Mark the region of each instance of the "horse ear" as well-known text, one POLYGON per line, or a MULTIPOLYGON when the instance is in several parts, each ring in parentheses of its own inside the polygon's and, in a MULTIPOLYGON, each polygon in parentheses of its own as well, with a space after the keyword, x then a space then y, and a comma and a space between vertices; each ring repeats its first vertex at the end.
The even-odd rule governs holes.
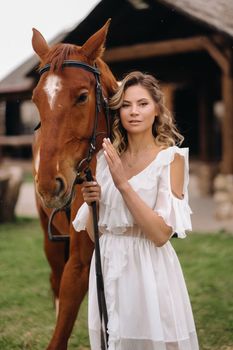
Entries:
POLYGON ((103 27, 89 38, 84 44, 81 49, 81 53, 93 61, 102 56, 103 53, 105 48, 104 47, 108 30, 110 23, 111 19, 108 19, 108 20, 103 27))
POLYGON ((33 28, 32 30, 33 30, 32 42, 32 46, 35 52, 40 58, 42 61, 43 59, 49 50, 49 47, 46 41, 42 35, 37 29, 33 28))

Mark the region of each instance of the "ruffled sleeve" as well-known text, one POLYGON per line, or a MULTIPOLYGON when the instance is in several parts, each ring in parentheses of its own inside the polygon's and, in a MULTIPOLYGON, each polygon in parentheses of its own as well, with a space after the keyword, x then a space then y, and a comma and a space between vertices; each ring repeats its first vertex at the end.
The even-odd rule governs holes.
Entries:
POLYGON ((72 223, 74 228, 77 232, 79 232, 86 229, 86 226, 89 215, 89 209, 87 204, 85 203, 83 203, 83 204, 79 209, 77 213, 75 218, 72 223))
POLYGON ((188 152, 189 152, 188 148, 179 148, 175 146, 169 149, 163 156, 166 156, 166 158, 163 162, 163 166, 161 170, 159 179, 157 197, 155 206, 154 210, 163 218, 166 224, 172 228, 172 236, 175 232, 179 238, 185 238, 186 236, 185 231, 189 231, 192 230, 191 220, 190 216, 192 212, 189 206, 188 201, 188 189, 189 175, 188 152), (179 199, 173 195, 171 188, 170 169, 170 165, 174 159, 175 153, 177 153, 184 157, 185 164, 185 168, 183 192, 183 199, 179 199))

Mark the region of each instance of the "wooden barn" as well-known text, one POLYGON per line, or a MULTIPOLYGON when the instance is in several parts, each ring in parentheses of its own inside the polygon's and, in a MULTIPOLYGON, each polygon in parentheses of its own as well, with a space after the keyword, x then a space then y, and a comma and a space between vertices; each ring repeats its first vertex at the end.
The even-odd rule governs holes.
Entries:
MULTIPOLYGON (((125 73, 134 70, 140 70, 152 73, 159 79, 166 95, 168 107, 172 110, 180 130, 185 137, 184 146, 189 146, 191 163, 194 169, 202 179, 201 183, 203 193, 213 192, 213 182, 217 191, 227 191, 228 215, 233 215, 232 193, 233 189, 233 53, 233 2, 228 0, 214 0, 210 1, 192 0, 101 0, 93 10, 75 29, 56 38, 55 42, 61 41, 82 45, 88 37, 102 26, 108 18, 112 18, 104 58, 119 81, 125 73), (215 176, 216 182, 212 181, 215 176)), ((30 101, 32 90, 37 81, 38 77, 36 70, 37 58, 34 56, 14 71, 0 83, 0 143, 3 152, 12 152, 16 155, 30 156, 30 152, 26 146, 31 143, 33 128, 37 122, 38 116, 30 101)))

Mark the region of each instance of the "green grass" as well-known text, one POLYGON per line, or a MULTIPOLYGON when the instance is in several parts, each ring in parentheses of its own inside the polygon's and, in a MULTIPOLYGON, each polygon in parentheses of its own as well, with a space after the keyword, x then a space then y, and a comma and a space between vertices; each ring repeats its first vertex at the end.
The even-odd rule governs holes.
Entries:
MULTIPOLYGON (((37 220, 17 219, 16 223, 0 225, 0 349, 5 350, 25 349, 30 350, 42 350, 46 348, 52 333, 55 322, 55 317, 51 294, 48 280, 49 276, 49 269, 43 251, 41 229, 37 220)), ((172 243, 176 250, 182 265, 191 300, 199 338, 201 350, 233 350, 233 236, 225 233, 211 234, 193 234, 184 240, 173 239, 172 243)), ((87 320, 87 301, 84 302, 69 343, 69 350, 76 350, 88 347, 87 320)))
POLYGON ((191 234, 188 239, 182 240, 173 240, 172 243, 179 257, 184 273, 189 292, 199 338, 202 350, 221 350, 233 350, 233 236, 225 233, 219 233, 217 234, 191 234))
MULTIPOLYGON (((48 344, 50 338, 55 324, 55 314, 53 305, 52 296, 49 285, 49 269, 43 251, 41 229, 37 220, 18 219, 15 224, 8 224, 0 225, 0 350, 11 350, 20 349, 27 350, 40 350, 45 349, 48 344)), ((74 350, 82 349, 88 345, 87 322, 86 312, 87 304, 86 299, 82 306, 80 314, 72 336, 70 340, 70 345, 69 349, 74 350)))
POLYGON ((26 171, 25 173, 24 171, 23 180, 24 182, 28 183, 32 183, 34 182, 34 178, 33 177, 32 172, 26 171))

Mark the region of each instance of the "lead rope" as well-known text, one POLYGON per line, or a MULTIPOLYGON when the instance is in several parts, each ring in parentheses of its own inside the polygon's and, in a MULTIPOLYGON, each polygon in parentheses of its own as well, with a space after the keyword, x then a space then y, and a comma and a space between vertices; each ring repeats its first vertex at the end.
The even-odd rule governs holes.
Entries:
MULTIPOLYGON (((108 328, 107 330, 108 322, 108 318, 106 302, 104 288, 103 275, 102 273, 101 258, 99 240, 98 220, 97 211, 97 203, 92 201, 91 205, 92 209, 93 221, 94 239, 95 251, 95 262, 97 295, 99 311, 100 321, 100 328, 101 350, 107 350, 108 346, 108 328), (102 330, 104 326, 104 331, 102 330)), ((95 73, 96 81, 96 116, 91 143, 91 146, 89 150, 88 160, 92 158, 92 153, 96 147, 96 134, 98 122, 98 115, 101 109, 101 99, 104 103, 105 101, 102 94, 101 85, 99 80, 99 76, 95 73)), ((86 179, 88 181, 94 181, 90 167, 87 167, 85 171, 86 179)), ((109 126, 108 115, 106 116, 107 126, 107 132, 109 137, 109 126)), ((104 109, 107 107, 104 105, 104 109)))
MULTIPOLYGON (((97 290, 98 304, 100 317, 100 321, 101 327, 100 325, 101 348, 102 350, 106 350, 108 347, 108 332, 107 328, 108 322, 108 318, 106 302, 105 297, 103 277, 102 273, 101 260, 99 241, 98 219, 97 218, 97 205, 95 201, 91 203, 93 218, 94 239, 95 247, 95 258, 96 280, 97 290), (103 333, 103 325, 105 331, 103 333)), ((94 181, 90 168, 85 171, 87 181, 94 181)))

